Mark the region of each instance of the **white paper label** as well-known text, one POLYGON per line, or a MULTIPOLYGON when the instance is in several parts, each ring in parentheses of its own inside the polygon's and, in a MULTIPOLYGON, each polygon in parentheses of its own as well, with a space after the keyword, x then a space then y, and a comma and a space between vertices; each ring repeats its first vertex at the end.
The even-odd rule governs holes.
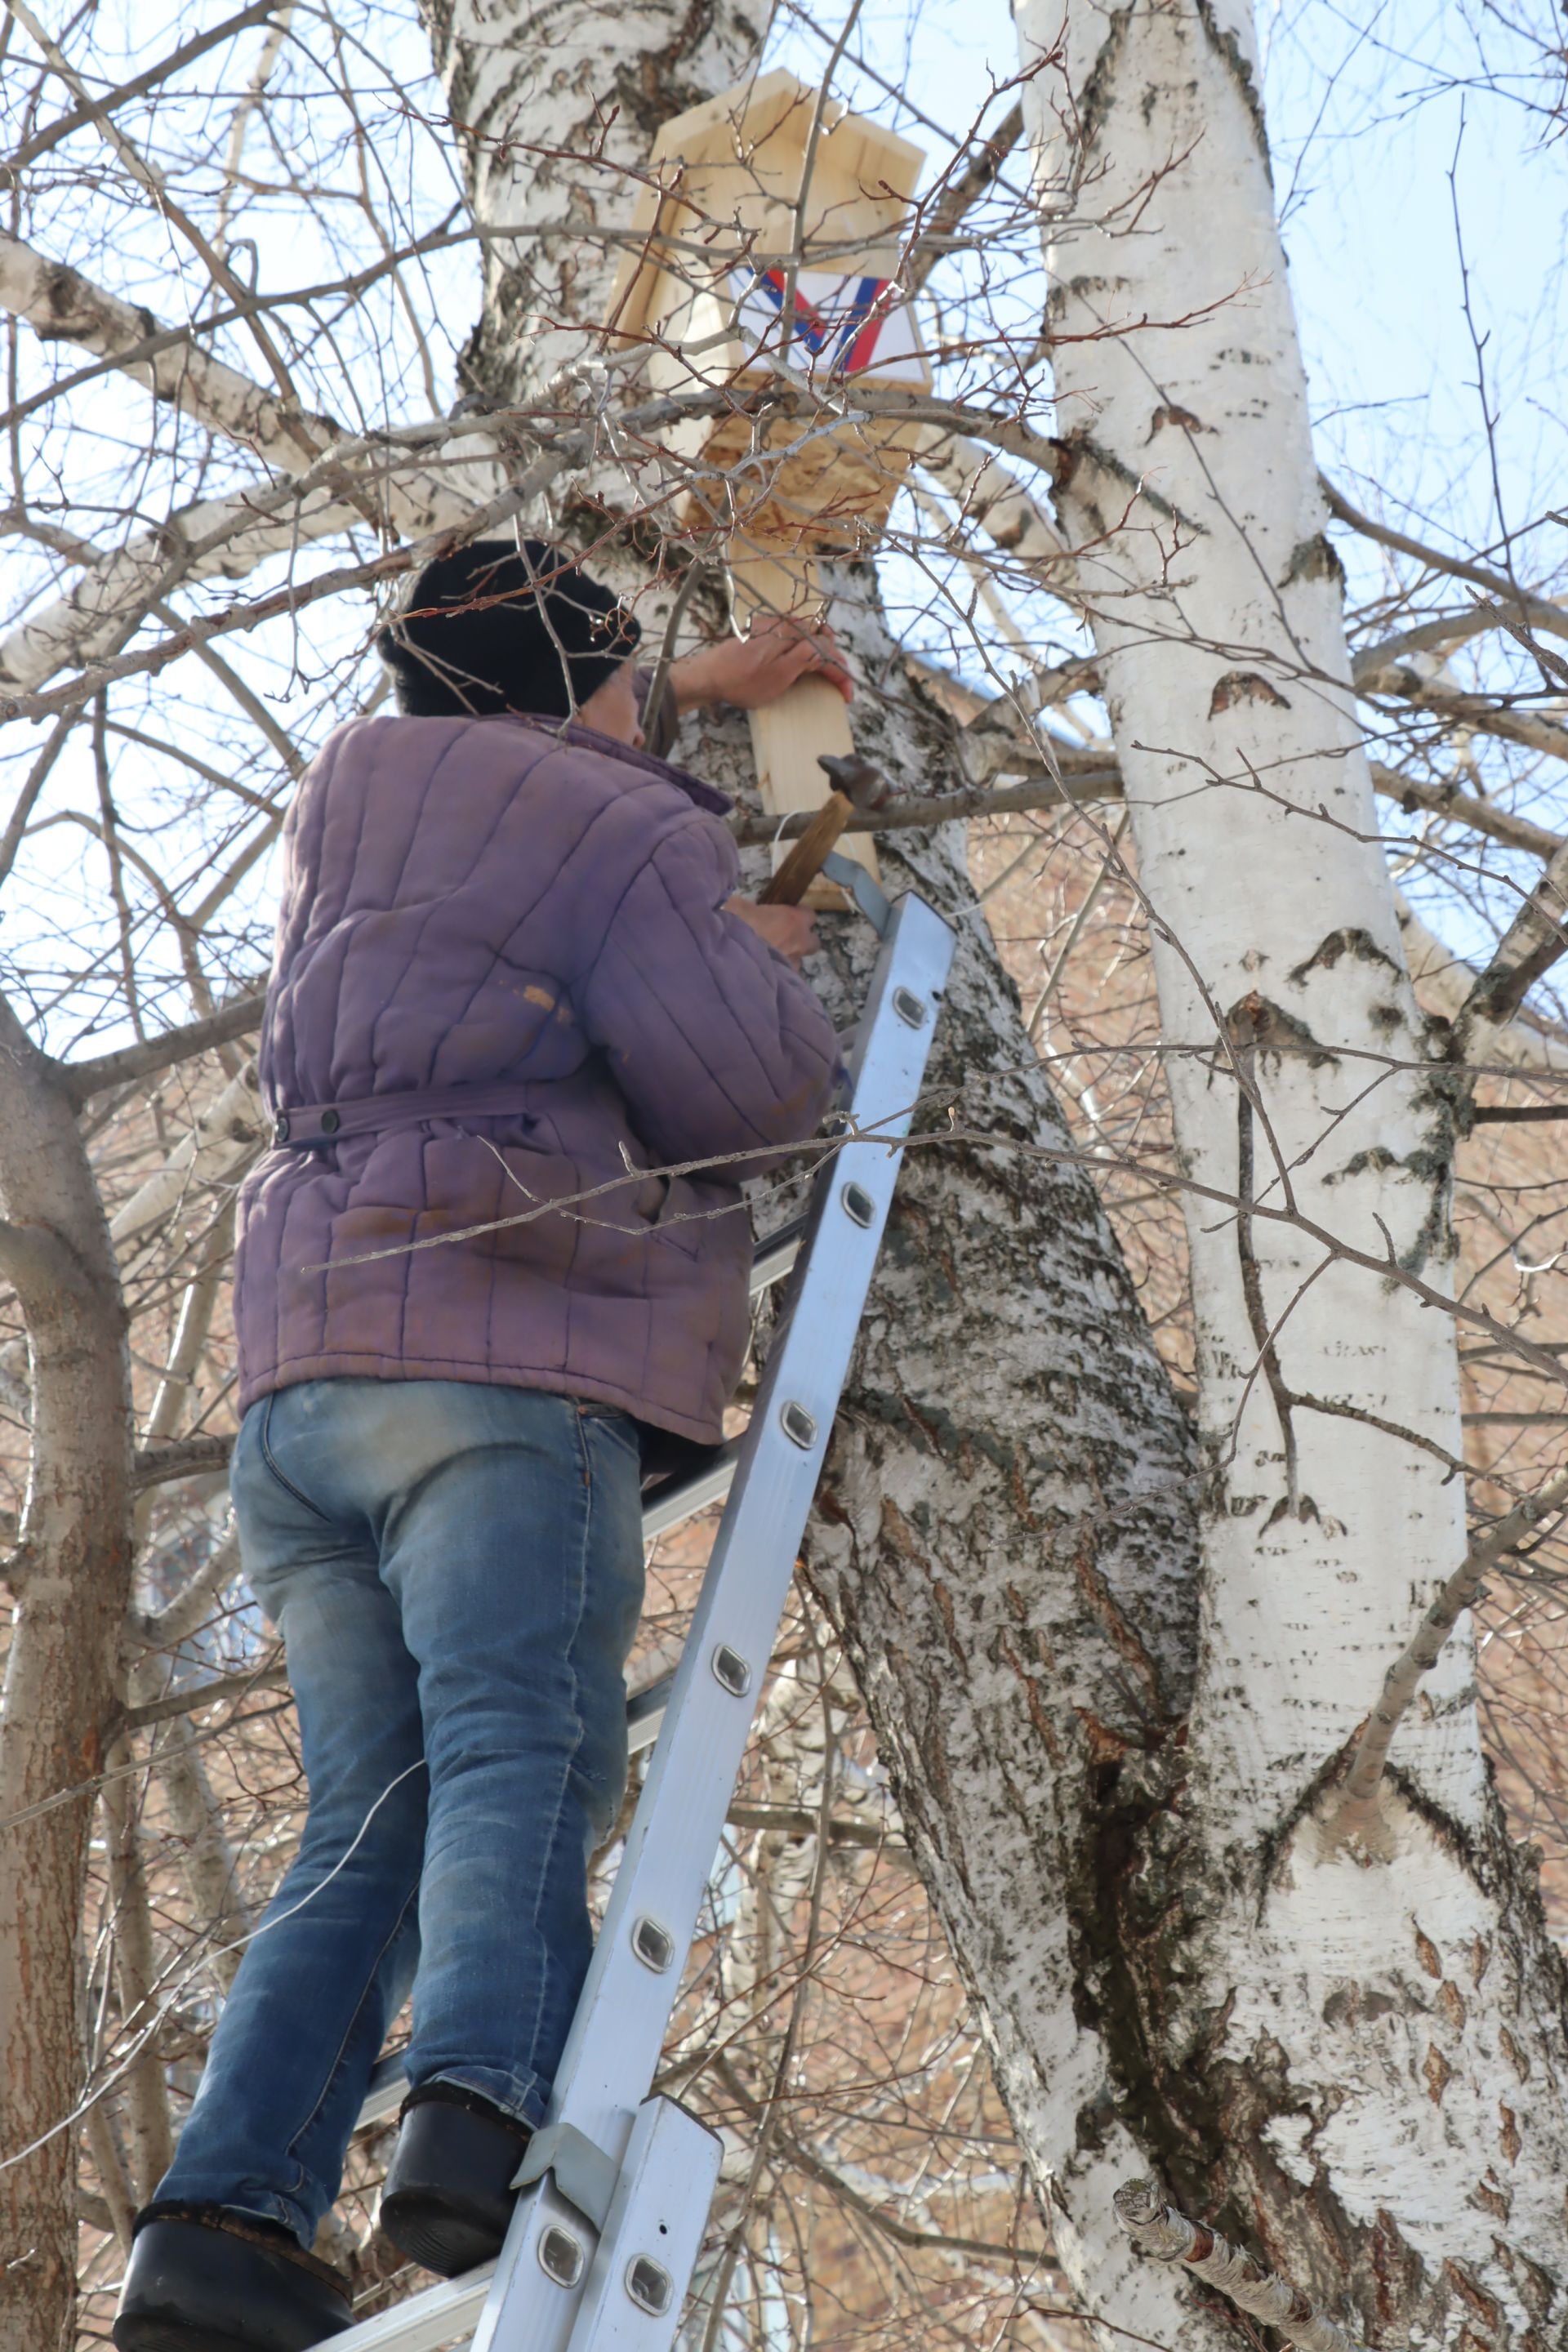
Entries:
MULTIPOLYGON (((787 356, 791 363, 809 373, 847 376, 867 373, 923 384, 925 373, 910 306, 888 279, 859 274, 842 275, 802 269, 795 279, 794 320, 787 356)), ((729 277, 739 331, 752 348, 781 349, 781 322, 787 274, 782 268, 763 272, 734 270, 729 277)))

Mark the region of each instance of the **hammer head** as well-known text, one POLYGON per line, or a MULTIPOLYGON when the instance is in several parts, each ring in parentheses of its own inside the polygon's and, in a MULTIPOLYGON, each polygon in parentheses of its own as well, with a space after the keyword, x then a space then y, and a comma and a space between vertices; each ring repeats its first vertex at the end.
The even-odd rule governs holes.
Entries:
POLYGON ((889 799, 891 788, 884 773, 874 764, 857 754, 847 755, 819 755, 817 763, 835 788, 841 793, 858 809, 869 813, 880 808, 889 799))

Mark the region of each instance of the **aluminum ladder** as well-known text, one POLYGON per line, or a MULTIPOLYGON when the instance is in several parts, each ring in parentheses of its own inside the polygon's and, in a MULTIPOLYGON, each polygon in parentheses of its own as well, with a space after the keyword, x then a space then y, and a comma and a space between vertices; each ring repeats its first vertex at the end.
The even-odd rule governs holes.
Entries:
MULTIPOLYGON (((670 2352, 704 2233, 721 2156, 718 2137, 674 2101, 649 2094, 779 1625, 886 1222, 955 944, 950 928, 917 896, 890 908, 860 867, 835 856, 828 870, 852 890, 884 939, 851 1055, 851 1090, 842 1141, 820 1170, 805 1230, 763 1245, 752 1270, 753 1295, 802 1262, 795 1297, 770 1353, 748 1430, 692 1477, 654 1493, 643 1518, 647 1540, 729 1494, 679 1666, 629 1702, 632 1750, 655 1748, 542 2127, 531 2142, 517 2177, 521 2189, 499 2261, 428 2290, 327 2340, 326 2352, 432 2352, 471 2336, 473 2352, 670 2352)), ((399 2060, 377 2067, 361 2126, 392 2114, 406 2087, 399 2060)))

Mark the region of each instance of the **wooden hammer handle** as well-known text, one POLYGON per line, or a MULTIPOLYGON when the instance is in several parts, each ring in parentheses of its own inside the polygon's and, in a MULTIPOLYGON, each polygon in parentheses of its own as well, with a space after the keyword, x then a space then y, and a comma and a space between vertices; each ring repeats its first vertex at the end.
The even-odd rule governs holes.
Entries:
POLYGON ((839 839, 852 814, 852 803, 847 795, 834 788, 794 845, 782 866, 758 895, 758 904, 792 905, 799 903, 839 839))

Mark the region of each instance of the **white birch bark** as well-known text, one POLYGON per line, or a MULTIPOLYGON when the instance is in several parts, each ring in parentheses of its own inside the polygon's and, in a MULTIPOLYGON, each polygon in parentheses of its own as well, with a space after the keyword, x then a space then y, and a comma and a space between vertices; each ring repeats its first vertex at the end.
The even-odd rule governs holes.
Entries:
POLYGON ((168 1217, 187 1196, 239 1181, 268 1133, 268 1120, 260 1097, 256 1064, 248 1061, 225 1087, 163 1163, 114 1213, 110 1222, 110 1236, 122 1251, 168 1217))
MULTIPOLYGON (((1333 2313, 1412 2345, 1554 2343, 1568 2303, 1563 2185, 1568 2153, 1563 1971, 1491 1792, 1479 1737, 1468 1628, 1453 1640, 1396 1740, 1379 1860, 1325 1835, 1331 1772, 1463 1543, 1461 1491, 1418 1441, 1462 1453, 1452 1328, 1394 1285, 1333 1263, 1307 1234, 1197 1199, 1188 1204, 1205 1460, 1204 1636, 1183 1813, 1186 1964, 1161 2034, 1171 2063, 1188 2063, 1186 2164, 1205 2213, 1227 2189, 1247 2228, 1333 2313)), ((1248 10, 1233 0, 1021 0, 1024 62, 1046 61, 1029 89, 1049 234, 1062 520, 1089 608, 1151 911, 1164 1034, 1196 1049, 1168 1063, 1182 1169, 1198 1182, 1301 1214, 1352 1244, 1445 1281, 1452 1140, 1447 1074, 1431 1070, 1381 855, 1308 425, 1305 382, 1273 211, 1248 10)))
MULTIPOLYGON (((1058 2259, 1093 2314, 1155 2342, 1219 2352, 1226 2336, 1188 2315, 1171 2273, 1130 2261, 1110 2200, 1160 2133, 1137 1953, 1159 1974, 1164 1863, 1156 1843, 1195 1649, 1195 1488, 1185 1426, 1094 1192, 1026 1043, 1019 1003, 975 911, 953 829, 879 844, 887 887, 917 887, 957 922, 960 947, 931 1076, 938 1105, 952 1084, 973 1142, 909 1154, 807 1542, 806 1568, 861 1682, 910 1847, 973 1999, 1004 2099, 1036 2181, 1058 2259)), ((945 740, 906 694, 856 719, 858 743, 889 773, 941 782, 945 740)), ((873 614, 844 603, 832 617, 868 677, 895 677, 894 650, 873 614)), ((838 1018, 865 985, 862 959, 838 1018)))
POLYGON ((516 244, 492 234, 486 239, 485 310, 465 360, 471 387, 492 396, 525 383, 537 389, 582 355, 605 310, 618 254, 604 235, 629 228, 654 132, 669 117, 731 85, 754 62, 772 10, 768 0, 628 0, 615 10, 611 37, 601 0, 516 0, 497 10, 483 0, 422 0, 421 10, 455 121, 465 127, 464 164, 474 217, 486 231, 527 230, 516 244))

